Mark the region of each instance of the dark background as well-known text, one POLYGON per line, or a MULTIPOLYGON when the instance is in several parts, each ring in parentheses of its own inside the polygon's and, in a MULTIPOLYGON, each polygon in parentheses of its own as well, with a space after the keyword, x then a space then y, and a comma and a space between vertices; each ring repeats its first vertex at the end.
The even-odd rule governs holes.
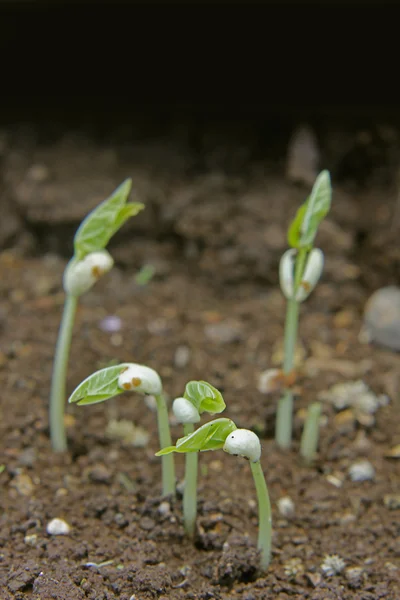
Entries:
POLYGON ((88 3, 0 2, 1 93, 0 98, 0 122, 7 124, 22 121, 54 121, 91 123, 101 128, 130 118, 145 116, 157 127, 172 119, 237 123, 275 123, 277 128, 288 127, 304 118, 316 126, 321 121, 343 120, 359 124, 382 116, 393 121, 398 121, 397 16, 391 3, 216 3, 88 3))

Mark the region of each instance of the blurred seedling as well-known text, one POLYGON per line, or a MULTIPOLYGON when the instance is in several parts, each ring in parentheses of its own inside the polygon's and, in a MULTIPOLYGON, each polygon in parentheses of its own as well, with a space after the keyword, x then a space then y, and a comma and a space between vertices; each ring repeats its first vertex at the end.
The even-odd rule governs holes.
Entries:
MULTIPOLYGON (((321 250, 313 247, 315 237, 320 223, 330 210, 331 200, 331 184, 329 171, 322 171, 316 180, 310 195, 303 205, 299 208, 295 217, 288 230, 288 243, 291 248, 284 253, 280 262, 279 273, 281 289, 287 301, 287 307, 284 337, 284 351, 283 380, 285 384, 284 394, 278 402, 275 434, 277 445, 284 450, 290 448, 292 440, 293 402, 293 389, 292 384, 296 379, 294 372, 295 352, 299 319, 299 305, 306 300, 315 287, 321 276, 324 264, 324 256, 321 250)), ((316 406, 312 405, 308 414, 304 430, 301 446, 302 456, 307 460, 311 460, 314 455, 315 444, 318 440, 318 435, 315 431, 315 427, 319 427, 319 420, 315 416, 317 412, 316 406)))
MULTIPOLYGON (((127 391, 131 391, 154 397, 156 402, 159 438, 160 447, 172 445, 169 425, 168 412, 161 379, 156 371, 146 366, 133 363, 123 363, 118 365, 105 368, 94 373, 84 380, 75 390, 69 398, 69 403, 76 403, 81 406, 99 403, 115 397, 127 391)), ((175 494, 175 472, 173 456, 165 456, 162 460, 162 493, 166 496, 175 494)))
POLYGON ((114 191, 112 195, 86 216, 74 236, 74 254, 64 271, 63 280, 63 285, 66 296, 55 352, 50 396, 49 415, 51 444, 54 451, 61 452, 67 450, 67 441, 64 422, 64 417, 66 398, 66 378, 74 321, 79 297, 91 289, 95 283, 113 267, 114 262, 112 257, 105 249, 110 240, 129 218, 138 214, 145 206, 140 203, 127 203, 132 184, 131 179, 127 179, 114 191))
POLYGON ((219 418, 207 423, 185 437, 178 439, 175 446, 166 447, 157 452, 156 456, 165 456, 175 452, 188 454, 221 449, 230 454, 243 457, 249 460, 257 494, 259 517, 258 548, 261 554, 260 568, 264 571, 269 566, 271 558, 271 545, 272 531, 271 508, 268 490, 260 462, 261 452, 261 444, 257 435, 252 431, 245 429, 238 429, 232 420, 225 418, 219 418))
POLYGON ((135 276, 135 283, 139 286, 145 286, 151 281, 155 274, 156 270, 154 266, 150 264, 146 265, 144 265, 135 276))
MULTIPOLYGON (((173 403, 172 408, 174 414, 178 422, 183 424, 184 435, 187 436, 194 432, 194 424, 199 422, 202 414, 205 412, 212 414, 219 414, 225 409, 226 405, 220 392, 210 384, 204 381, 191 381, 186 385, 183 397, 176 398, 173 403)), ((185 479, 183 499, 183 514, 185 531, 189 537, 193 537, 195 532, 197 512, 197 489, 198 467, 198 453, 187 453, 185 459, 185 479)))

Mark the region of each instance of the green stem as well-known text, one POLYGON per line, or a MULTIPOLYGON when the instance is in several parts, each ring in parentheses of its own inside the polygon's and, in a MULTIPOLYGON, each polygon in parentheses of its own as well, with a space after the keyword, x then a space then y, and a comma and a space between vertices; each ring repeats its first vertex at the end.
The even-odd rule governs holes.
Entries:
MULTIPOLYGON (((295 352, 297 339, 299 316, 299 304, 293 297, 287 301, 287 307, 284 337, 284 358, 283 371, 287 375, 293 370, 295 361, 295 352)), ((283 449, 289 449, 292 442, 293 400, 293 392, 287 388, 278 403, 276 421, 276 433, 275 437, 277 445, 283 449)), ((296 260, 294 282, 294 296, 300 283, 306 263, 308 251, 305 249, 300 249, 296 260)))
POLYGON ((251 468, 256 489, 258 504, 259 520, 258 548, 261 552, 261 570, 266 570, 270 563, 271 559, 272 527, 272 522, 271 507, 268 490, 260 461, 250 463, 251 468))
POLYGON ((301 456, 307 463, 311 463, 314 459, 317 451, 319 438, 319 430, 321 410, 321 403, 315 402, 309 406, 301 440, 300 451, 301 456))
MULTIPOLYGON (((283 369, 285 374, 289 374, 292 370, 294 365, 295 351, 297 336, 298 323, 299 305, 294 299, 289 299, 287 305, 284 339, 284 362, 283 369)), ((289 449, 292 441, 293 395, 291 391, 287 389, 278 403, 276 422, 276 442, 279 447, 285 449, 289 449)))
POLYGON ((70 350, 73 327, 77 306, 78 298, 67 294, 66 298, 56 346, 52 378, 50 397, 49 415, 51 443, 54 451, 59 452, 67 451, 67 443, 64 420, 66 396, 66 385, 67 369, 70 350))
MULTIPOLYGON (((195 532, 197 512, 197 489, 198 467, 198 452, 192 452, 185 455, 185 480, 183 504, 184 527, 188 536, 192 538, 195 532)), ((184 424, 184 436, 188 435, 194 432, 194 424, 184 424)))
MULTIPOLYGON (((172 445, 172 441, 169 424, 168 411, 164 396, 162 394, 157 396, 156 395, 158 425, 160 448, 164 448, 172 445)), ((172 454, 162 456, 162 492, 164 496, 171 495, 175 495, 175 477, 174 458, 172 454)))

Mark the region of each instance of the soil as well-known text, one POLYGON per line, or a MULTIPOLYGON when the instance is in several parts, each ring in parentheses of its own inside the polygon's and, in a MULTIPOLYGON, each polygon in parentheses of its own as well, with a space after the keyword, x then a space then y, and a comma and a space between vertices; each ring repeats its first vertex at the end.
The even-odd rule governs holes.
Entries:
MULTIPOLYGON (((0 596, 2 600, 31 598, 43 600, 224 599, 395 600, 400 598, 399 489, 400 462, 390 451, 399 443, 399 354, 365 343, 360 335, 364 304, 374 289, 399 282, 400 257, 393 164, 398 138, 397 130, 377 129, 365 132, 321 130, 320 139, 323 162, 331 169, 335 184, 332 210, 316 238, 327 259, 323 279, 301 309, 299 378, 296 389, 295 439, 291 452, 279 452, 273 440, 277 395, 264 396, 256 388, 260 372, 278 364, 286 307, 278 286, 278 259, 286 247, 285 229, 310 187, 287 181, 282 140, 265 155, 251 136, 234 141, 214 131, 191 137, 182 128, 169 137, 129 142, 118 132, 108 142, 82 133, 41 135, 35 127, 4 130, 1 137, 2 220, 0 227, 0 305, 1 459, 0 596), (72 237, 80 219, 127 176, 132 176, 136 199, 146 202, 146 210, 122 229, 111 246, 117 267, 79 301, 68 378, 69 391, 91 372, 114 361, 136 361, 159 371, 170 400, 181 394, 188 379, 205 379, 220 389, 227 404, 226 416, 261 435, 262 462, 273 506, 273 560, 266 574, 258 572, 256 501, 248 463, 219 451, 200 455, 198 527, 194 543, 185 537, 182 522, 182 497, 162 499, 155 413, 141 398, 130 395, 90 407, 68 406, 66 418, 70 450, 61 456, 51 453, 47 409, 54 348, 63 304, 62 273, 72 249, 72 237), (320 446, 316 463, 309 467, 300 462, 298 450, 305 407, 333 385, 361 379, 376 393, 388 396, 374 415, 364 419, 324 402, 320 446), (358 482, 349 478, 349 467, 364 458, 376 469, 374 479, 358 482), (124 418, 135 425, 133 441, 110 438, 110 423, 124 418), (63 518, 71 527, 69 535, 50 536, 45 529, 52 518, 63 518), (327 574, 321 567, 328 555, 337 555, 345 563, 339 573, 327 574), (156 275, 145 285, 139 285, 134 276, 144 264, 154 265, 156 275), (101 321, 110 314, 121 318, 121 331, 105 332, 101 321), (287 495, 294 501, 294 515, 282 516, 276 503, 287 495)), ((183 479, 184 457, 176 456, 179 484, 183 479)), ((180 427, 171 420, 174 439, 182 435, 180 427)))

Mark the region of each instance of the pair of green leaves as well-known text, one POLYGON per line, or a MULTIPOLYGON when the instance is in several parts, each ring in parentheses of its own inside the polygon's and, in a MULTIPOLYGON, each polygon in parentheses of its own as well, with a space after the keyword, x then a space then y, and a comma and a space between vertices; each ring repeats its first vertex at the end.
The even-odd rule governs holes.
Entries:
POLYGON ((291 224, 288 231, 288 239, 289 245, 293 248, 310 250, 312 248, 319 224, 330 210, 332 193, 330 176, 328 171, 325 170, 320 173, 316 180, 310 195, 303 205, 299 208, 294 219, 291 224))
POLYGON ((130 217, 137 215, 144 208, 144 204, 140 203, 126 203, 132 186, 132 179, 126 179, 110 196, 91 212, 87 216, 82 222, 77 231, 74 238, 74 248, 75 256, 78 260, 82 260, 87 254, 104 249, 112 237, 130 217))
POLYGON ((222 413, 226 406, 221 393, 214 387, 210 384, 204 381, 190 381, 186 386, 183 397, 191 402, 198 412, 200 414, 207 412, 213 414, 222 413))
POLYGON ((190 453, 202 451, 209 451, 222 449, 229 434, 238 429, 232 420, 225 418, 218 418, 200 427, 194 432, 177 440, 176 445, 164 448, 157 452, 155 456, 163 456, 174 452, 181 453, 190 453))

